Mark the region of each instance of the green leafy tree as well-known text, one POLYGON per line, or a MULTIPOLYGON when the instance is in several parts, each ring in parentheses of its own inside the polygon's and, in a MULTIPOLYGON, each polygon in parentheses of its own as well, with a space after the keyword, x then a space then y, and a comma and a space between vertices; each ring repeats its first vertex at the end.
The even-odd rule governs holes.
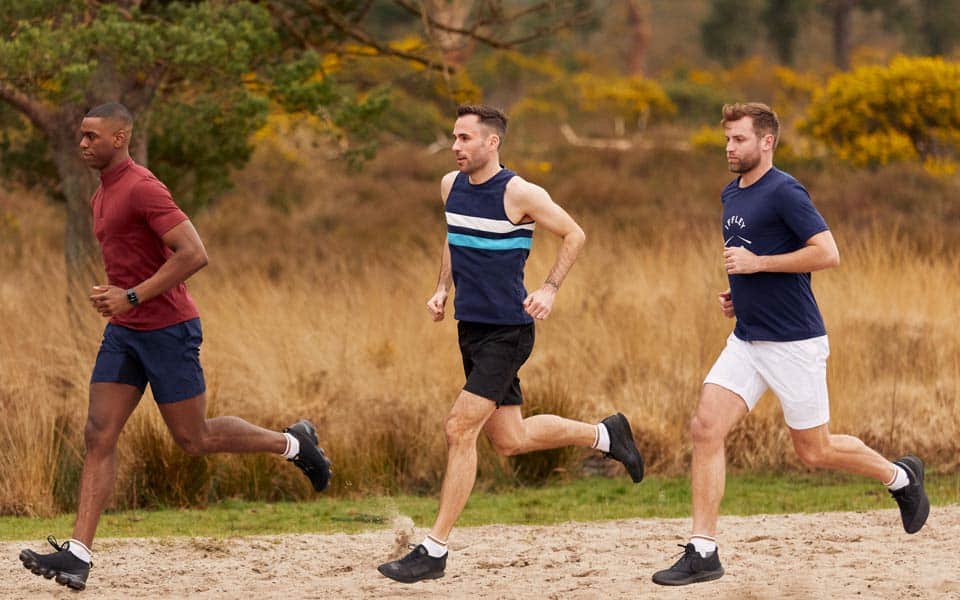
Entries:
POLYGON ((780 62, 786 65, 793 65, 795 58, 795 48, 796 40, 804 20, 810 10, 810 0, 767 0, 760 17, 766 29, 768 39, 773 47, 780 62))
POLYGON ((956 0, 886 0, 879 5, 883 10, 886 28, 901 31, 905 36, 911 48, 918 53, 929 56, 947 56, 960 40, 960 13, 956 0))
POLYGON ((391 119, 385 119, 378 132, 424 143, 446 143, 449 115, 457 103, 483 101, 507 107, 525 93, 523 84, 507 76, 486 77, 482 64, 511 54, 519 47, 537 63, 547 48, 556 51, 555 42, 570 44, 573 26, 579 35, 598 26, 599 6, 609 4, 608 0, 403 0, 269 0, 266 4, 274 16, 282 38, 324 55, 324 64, 342 81, 362 90, 388 88, 391 96, 391 119))
POLYGON ((730 66, 742 60, 754 50, 756 39, 756 32, 760 27, 759 16, 762 10, 762 0, 711 0, 710 11, 700 28, 700 39, 702 47, 707 55, 715 58, 725 66, 730 66))
MULTIPOLYGON (((890 30, 901 28, 909 33, 916 30, 917 20, 911 16, 906 0, 765 0, 759 12, 759 20, 766 31, 768 40, 781 63, 787 65, 794 65, 796 42, 802 28, 812 26, 812 18, 818 13, 829 20, 833 50, 833 65, 842 70, 849 70, 852 39, 851 34, 854 15, 859 11, 864 13, 879 12, 884 18, 884 28, 890 30)), ((718 23, 716 35, 728 37, 749 37, 743 33, 724 30, 718 23)), ((921 3, 949 2, 951 0, 916 0, 921 3)), ((721 8, 735 10, 735 2, 721 8)), ((744 12, 732 13, 744 18, 744 12)), ((752 23, 754 17, 749 17, 748 23, 752 23)), ((715 6, 722 4, 716 1, 715 6)))
POLYGON ((243 165, 252 151, 247 139, 264 123, 271 100, 288 110, 310 111, 322 115, 335 131, 347 132, 384 109, 382 96, 359 101, 319 72, 320 60, 316 53, 287 45, 275 30, 273 17, 265 7, 251 2, 212 1, 185 3, 142 0, 79 3, 68 0, 0 0, 0 98, 7 106, 0 114, 0 125, 6 126, 0 140, 2 174, 44 186, 65 201, 67 212, 65 246, 68 273, 78 282, 88 283, 87 275, 96 258, 88 201, 97 178, 79 159, 77 128, 82 117, 91 107, 107 101, 120 101, 133 111, 136 121, 131 148, 135 160, 148 165, 171 186, 179 201, 191 208, 205 203, 228 186, 230 170, 243 165))
POLYGON ((852 44, 852 28, 853 16, 856 11, 869 12, 879 11, 885 18, 886 28, 891 29, 903 19, 903 0, 817 0, 818 10, 830 19, 832 35, 834 65, 841 70, 848 70, 850 66, 850 56, 852 44))

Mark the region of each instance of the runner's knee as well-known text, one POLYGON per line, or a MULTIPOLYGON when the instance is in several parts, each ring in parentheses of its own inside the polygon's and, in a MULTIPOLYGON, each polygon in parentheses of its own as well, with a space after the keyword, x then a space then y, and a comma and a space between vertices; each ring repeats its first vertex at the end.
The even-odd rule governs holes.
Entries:
POLYGON ((828 448, 821 445, 800 444, 796 444, 795 448, 799 458, 806 465, 813 468, 827 466, 827 461, 829 454, 828 448))
POLYGON ((88 455, 92 453, 103 452, 111 452, 116 446, 119 433, 107 425, 104 421, 96 419, 92 417, 88 417, 85 427, 84 434, 85 448, 88 455))
POLYGON ((475 443, 480 428, 479 424, 461 414, 454 412, 447 417, 445 424, 445 432, 448 446, 454 445, 466 442, 475 443))
POLYGON ((495 451, 502 456, 513 456, 523 453, 523 440, 515 436, 508 436, 501 435, 497 437, 487 436, 493 446, 495 451))
POLYGON ((175 438, 178 445, 188 456, 200 456, 208 453, 202 437, 183 437, 179 438, 175 438))
POLYGON ((199 456, 209 454, 207 439, 202 431, 170 431, 178 446, 189 456, 199 456))
POLYGON ((695 444, 703 444, 722 443, 725 436, 726 432, 721 429, 720 424, 716 422, 696 414, 691 420, 689 428, 691 438, 695 444))

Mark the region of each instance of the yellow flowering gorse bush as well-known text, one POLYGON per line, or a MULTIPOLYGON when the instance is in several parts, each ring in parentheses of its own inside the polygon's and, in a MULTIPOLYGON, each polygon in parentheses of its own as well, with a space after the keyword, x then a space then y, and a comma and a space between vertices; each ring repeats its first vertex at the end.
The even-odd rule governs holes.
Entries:
POLYGON ((832 77, 825 88, 817 92, 808 108, 802 129, 825 144, 831 152, 843 160, 859 166, 876 166, 898 161, 921 161, 932 172, 943 174, 954 172, 960 146, 960 64, 937 58, 915 58, 898 56, 887 66, 866 66, 832 77))

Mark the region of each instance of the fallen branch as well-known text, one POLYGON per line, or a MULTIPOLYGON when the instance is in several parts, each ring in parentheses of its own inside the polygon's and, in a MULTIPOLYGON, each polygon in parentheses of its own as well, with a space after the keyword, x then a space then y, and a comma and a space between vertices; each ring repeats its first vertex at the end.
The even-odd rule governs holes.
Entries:
POLYGON ((632 149, 634 144, 631 140, 622 138, 587 138, 578 136, 567 122, 560 125, 560 130, 567 142, 574 146, 607 149, 613 149, 623 151, 632 149))

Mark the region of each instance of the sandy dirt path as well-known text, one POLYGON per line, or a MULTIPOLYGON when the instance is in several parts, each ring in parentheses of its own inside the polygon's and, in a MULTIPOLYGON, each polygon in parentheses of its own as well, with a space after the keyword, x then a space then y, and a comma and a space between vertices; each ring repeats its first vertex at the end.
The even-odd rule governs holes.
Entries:
POLYGON ((687 519, 642 519, 541 526, 489 526, 456 530, 451 541, 451 556, 444 579, 410 585, 398 584, 382 577, 374 568, 397 547, 394 531, 357 534, 261 536, 220 540, 205 538, 99 539, 88 589, 78 595, 23 569, 16 557, 22 547, 42 548, 38 540, 0 544, 4 558, 0 598, 167 599, 376 599, 395 598, 518 599, 690 598, 694 589, 712 599, 813 599, 884 598, 960 599, 960 506, 934 507, 925 529, 913 536, 903 534, 896 511, 721 517, 721 558, 727 573, 722 579, 690 588, 664 588, 651 583, 651 573, 672 563, 690 525, 687 519))

